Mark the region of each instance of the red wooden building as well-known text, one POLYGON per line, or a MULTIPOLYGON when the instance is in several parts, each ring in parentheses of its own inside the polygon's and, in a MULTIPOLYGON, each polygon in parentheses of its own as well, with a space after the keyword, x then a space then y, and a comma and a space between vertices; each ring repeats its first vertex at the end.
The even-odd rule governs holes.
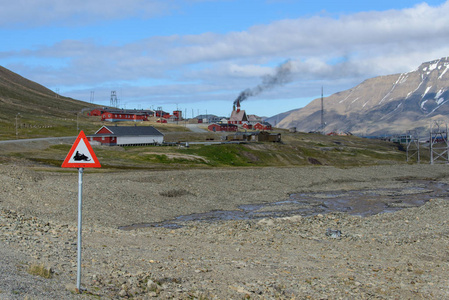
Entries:
POLYGON ((231 115, 228 122, 230 124, 237 124, 241 125, 246 122, 248 122, 248 119, 245 111, 240 109, 240 101, 237 101, 236 105, 233 106, 233 110, 231 113, 231 115), (237 105, 237 110, 236 108, 237 105))
POLYGON ((148 121, 149 117, 154 115, 154 111, 150 110, 144 110, 128 109, 130 110, 104 107, 100 108, 96 108, 90 111, 89 116, 101 116, 101 120, 104 121, 114 122, 123 121, 135 121, 133 122, 142 121, 148 121))
POLYGON ((254 130, 264 130, 262 131, 272 130, 272 125, 270 123, 266 122, 260 122, 256 123, 253 127, 254 130))
POLYGON ((217 123, 213 123, 208 126, 208 130, 211 131, 216 132, 220 131, 231 132, 237 132, 238 128, 238 126, 233 124, 227 124, 217 123))
POLYGON ((148 115, 144 113, 133 113, 113 112, 104 112, 101 116, 101 121, 117 122, 124 121, 132 121, 136 122, 141 121, 148 121, 148 115))

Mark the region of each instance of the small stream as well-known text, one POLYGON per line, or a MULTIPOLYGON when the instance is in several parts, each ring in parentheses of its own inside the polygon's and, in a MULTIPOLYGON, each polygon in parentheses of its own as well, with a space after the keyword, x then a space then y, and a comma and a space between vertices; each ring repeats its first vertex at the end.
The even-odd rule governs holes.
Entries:
POLYGON ((179 216, 171 220, 160 222, 136 224, 119 227, 119 229, 126 230, 131 230, 140 228, 151 227, 178 228, 183 226, 183 223, 191 221, 204 222, 211 222, 227 220, 249 220, 265 218, 270 218, 286 217, 294 215, 310 216, 318 214, 324 214, 332 212, 344 212, 355 215, 366 216, 382 213, 394 212, 404 208, 417 207, 422 205, 433 198, 445 198, 449 197, 449 185, 440 182, 428 181, 424 182, 420 181, 415 186, 399 188, 372 189, 349 191, 339 191, 316 193, 306 193, 292 194, 287 200, 269 203, 241 205, 238 210, 222 211, 215 211, 179 216))

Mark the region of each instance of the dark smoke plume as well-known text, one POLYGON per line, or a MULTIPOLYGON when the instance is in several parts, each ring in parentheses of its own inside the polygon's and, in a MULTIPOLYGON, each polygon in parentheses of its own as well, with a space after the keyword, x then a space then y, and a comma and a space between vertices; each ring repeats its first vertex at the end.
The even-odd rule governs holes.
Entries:
POLYGON ((290 60, 287 61, 280 65, 276 69, 276 73, 273 75, 265 75, 262 79, 262 83, 253 88, 248 88, 241 92, 234 102, 235 106, 239 101, 240 103, 249 97, 255 96, 268 89, 274 88, 276 86, 285 84, 291 81, 291 71, 292 65, 290 60))

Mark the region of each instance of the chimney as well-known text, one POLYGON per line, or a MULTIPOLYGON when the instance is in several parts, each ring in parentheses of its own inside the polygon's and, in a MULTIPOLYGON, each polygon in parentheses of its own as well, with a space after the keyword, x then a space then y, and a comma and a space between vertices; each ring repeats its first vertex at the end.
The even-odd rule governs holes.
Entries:
POLYGON ((240 112, 240 102, 241 101, 237 100, 237 105, 236 103, 237 107, 237 113, 240 112))

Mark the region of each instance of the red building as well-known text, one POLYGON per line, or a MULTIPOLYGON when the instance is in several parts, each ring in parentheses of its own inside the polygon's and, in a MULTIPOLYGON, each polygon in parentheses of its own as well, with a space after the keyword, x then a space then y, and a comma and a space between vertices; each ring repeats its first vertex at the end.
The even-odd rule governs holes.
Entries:
POLYGON ((238 126, 233 124, 223 124, 213 123, 208 126, 208 130, 211 131, 216 132, 220 131, 231 132, 237 132, 238 128, 238 126))
POLYGON ((173 116, 174 116, 176 121, 182 120, 182 111, 178 110, 174 111, 173 112, 173 116))
POLYGON ((231 114, 230 118, 228 122, 230 124, 237 124, 241 125, 246 122, 248 122, 248 119, 245 111, 240 109, 240 101, 237 101, 236 105, 233 106, 233 110, 231 114), (237 110, 236 108, 237 105, 237 110))
POLYGON ((246 129, 250 130, 253 129, 253 125, 252 125, 248 123, 245 123, 241 126, 245 129, 246 129))
POLYGON ((148 115, 145 113, 134 113, 114 112, 104 112, 101 116, 101 121, 117 122, 122 121, 132 121, 136 122, 141 121, 148 121, 148 115))
POLYGON ((266 122, 260 122, 256 123, 253 127, 253 129, 258 130, 266 131, 268 130, 272 130, 272 127, 270 123, 266 122))
POLYGON ((149 117, 154 115, 154 111, 150 110, 122 109, 104 107, 100 108, 96 108, 90 111, 88 115, 93 116, 101 116, 101 120, 104 121, 114 122, 121 121, 148 121, 149 117))
POLYGON ((106 111, 105 109, 97 108, 95 109, 94 109, 89 113, 87 114, 90 116, 100 116, 106 111))

